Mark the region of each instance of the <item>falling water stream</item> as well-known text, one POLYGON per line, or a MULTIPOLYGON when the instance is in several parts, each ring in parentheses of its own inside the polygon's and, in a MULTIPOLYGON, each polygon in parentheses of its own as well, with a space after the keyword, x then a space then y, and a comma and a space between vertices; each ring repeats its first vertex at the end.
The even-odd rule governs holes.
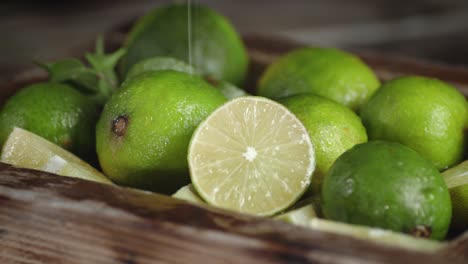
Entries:
POLYGON ((187 21, 188 43, 188 63, 192 66, 193 66, 192 55, 192 0, 187 0, 187 21))

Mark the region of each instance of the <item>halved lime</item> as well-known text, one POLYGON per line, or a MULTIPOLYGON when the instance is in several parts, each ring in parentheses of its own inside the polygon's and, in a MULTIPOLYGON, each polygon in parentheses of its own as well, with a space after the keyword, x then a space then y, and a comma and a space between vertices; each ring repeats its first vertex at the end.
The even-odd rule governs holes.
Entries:
POLYGON ((197 204, 205 204, 205 203, 199 196, 194 188, 192 184, 190 184, 183 187, 171 196, 175 198, 176 198, 190 202, 197 204))
POLYGON ((289 223, 306 227, 315 230, 344 235, 353 237, 359 239, 367 240, 395 247, 400 247, 413 250, 424 251, 434 251, 440 249, 444 244, 433 240, 418 238, 404 234, 378 228, 374 228, 338 222, 317 218, 313 204, 309 204, 307 205, 280 215, 274 218, 289 223))
POLYGON ((315 153, 309 136, 305 127, 288 109, 276 102, 265 98, 249 96, 233 99, 216 110, 195 130, 190 143, 188 157, 192 183, 202 198, 209 204, 239 212, 260 215, 272 215, 288 207, 298 200, 310 184, 312 174, 315 168, 315 153))
POLYGON ((462 231, 468 229, 468 160, 463 162, 450 169, 449 169, 442 173, 450 193, 452 204, 452 218, 451 229, 454 229, 458 231, 462 231))
POLYGON ((20 128, 15 127, 7 139, 3 147, 1 155, 1 161, 7 163, 20 167, 39 170, 66 176, 75 177, 98 182, 111 184, 112 182, 97 170, 71 153, 60 147, 35 134, 20 128))

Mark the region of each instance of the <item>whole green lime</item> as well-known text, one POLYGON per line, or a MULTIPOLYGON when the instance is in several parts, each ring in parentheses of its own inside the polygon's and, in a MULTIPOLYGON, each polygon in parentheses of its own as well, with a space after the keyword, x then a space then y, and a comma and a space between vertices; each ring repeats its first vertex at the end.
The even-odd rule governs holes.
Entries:
MULTIPOLYGON (((200 73, 193 67, 189 64, 181 60, 169 57, 159 57, 158 56, 145 59, 139 62, 132 67, 127 75, 127 79, 132 78, 140 74, 154 71, 167 70, 172 70, 186 73, 191 74, 200 75, 200 73)), ((220 90, 224 96, 228 99, 233 99, 242 96, 246 96, 247 94, 244 90, 228 82, 224 81, 219 81, 205 75, 204 79, 209 83, 220 90)))
POLYGON ((209 83, 220 90, 225 97, 230 100, 236 98, 249 95, 246 91, 226 81, 221 81, 215 80, 211 78, 205 77, 204 79, 209 83))
POLYGON ((99 114, 99 106, 87 97, 68 85, 49 82, 35 84, 25 87, 8 99, 0 113, 0 142, 2 145, 15 126, 25 129, 47 139, 52 142, 76 154, 82 158, 89 161, 95 160, 95 127, 99 114))
POLYGON ((116 183, 169 194, 189 183, 187 156, 188 145, 192 134, 199 123, 218 107, 226 101, 221 92, 207 83, 200 77, 174 71, 168 70, 151 72, 136 76, 123 83, 122 87, 114 94, 105 106, 97 126, 96 137, 98 158, 104 173, 116 183))
POLYGON ((355 224, 377 227, 410 234, 421 237, 426 237, 436 239, 443 239, 448 231, 452 210, 449 192, 442 176, 434 166, 412 149, 398 143, 379 141, 370 141, 366 143, 357 145, 338 158, 325 178, 322 190, 322 208, 324 216, 329 219, 355 224))
POLYGON ((268 67, 261 77, 257 91, 259 95, 275 99, 291 95, 303 93, 310 93, 319 95, 330 99, 340 103, 354 110, 358 110, 361 105, 368 100, 379 87, 380 83, 372 70, 357 57, 349 53, 335 49, 329 48, 302 48, 290 52, 283 56, 268 67))
POLYGON ((123 61, 122 68, 124 76, 132 66, 142 60, 154 56, 168 56, 187 61, 203 74, 218 80, 224 80, 239 85, 243 82, 247 71, 248 59, 246 50, 238 34, 227 19, 210 8, 200 5, 195 5, 175 4, 156 9, 141 18, 132 29, 126 42, 127 54, 123 61))
POLYGON ((313 175, 311 189, 312 193, 319 193, 324 177, 336 159, 343 153, 357 144, 367 142, 367 136, 366 131, 359 117, 350 109, 340 104, 320 96, 309 94, 292 95, 278 101, 289 109, 299 118, 306 128, 309 134, 315 149, 316 159, 316 169, 313 175))
POLYGON ((133 65, 126 76, 126 79, 132 78, 140 74, 152 71, 167 70, 172 70, 186 73, 191 74, 198 74, 194 67, 184 61, 170 57, 156 56, 154 57, 146 58, 133 65))
POLYGON ((361 117, 366 128, 370 139, 378 139, 399 142, 415 150, 435 165, 439 170, 455 164, 461 160, 466 142, 466 136, 464 131, 468 123, 468 105, 463 95, 453 87, 439 80, 425 77, 409 76, 389 81, 382 86, 371 100, 362 108, 361 117))

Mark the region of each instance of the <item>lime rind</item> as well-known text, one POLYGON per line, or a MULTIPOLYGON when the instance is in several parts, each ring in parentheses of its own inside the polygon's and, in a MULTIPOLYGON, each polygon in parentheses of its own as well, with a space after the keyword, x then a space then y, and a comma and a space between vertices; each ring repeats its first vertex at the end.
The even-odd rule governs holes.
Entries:
POLYGON ((188 159, 192 182, 198 193, 208 204, 244 213, 267 216, 272 215, 287 208, 299 199, 309 186, 315 166, 315 152, 309 136, 306 129, 293 113, 280 104, 269 99, 253 96, 248 96, 233 99, 216 110, 197 127, 190 141, 188 159), (286 159, 276 158, 267 161, 269 156, 265 156, 265 152, 256 152, 256 149, 263 151, 262 146, 270 153, 280 153, 271 149, 271 139, 283 132, 281 129, 290 129, 301 136, 293 141, 281 142, 281 147, 289 151, 294 148, 295 144, 301 144, 305 150, 299 160, 286 159), (277 127, 278 131, 271 132, 272 127, 262 122, 266 120, 275 124, 279 115, 282 122, 290 122, 286 125, 281 124, 277 127), (300 177, 280 178, 278 172, 284 172, 286 167, 300 177), (224 167, 220 170, 214 169, 211 174, 202 172, 201 166, 224 167), (259 135, 263 135, 264 145, 256 145, 259 135), (209 139, 204 142, 204 133, 211 133, 209 139), (248 159, 255 159, 258 153, 260 162, 254 162, 248 159), (206 159, 206 154, 216 157, 212 160, 206 159), (263 116, 270 114, 277 119, 273 119, 263 116), (225 142, 229 142, 231 149, 226 148, 225 142), (212 162, 206 166, 205 161, 212 162), (229 172, 227 165, 233 169, 229 172), (292 184, 287 180, 296 181, 292 184), (251 118, 257 118, 254 123, 251 118), (218 176, 223 173, 225 177, 218 176))

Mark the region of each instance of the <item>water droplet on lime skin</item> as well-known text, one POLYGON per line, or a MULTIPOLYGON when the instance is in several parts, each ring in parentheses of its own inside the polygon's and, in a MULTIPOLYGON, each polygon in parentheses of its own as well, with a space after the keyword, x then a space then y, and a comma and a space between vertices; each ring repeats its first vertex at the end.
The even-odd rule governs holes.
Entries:
POLYGON ((118 137, 121 137, 125 135, 128 125, 128 123, 129 121, 127 116, 125 115, 121 115, 112 120, 112 123, 111 130, 114 135, 118 137))

